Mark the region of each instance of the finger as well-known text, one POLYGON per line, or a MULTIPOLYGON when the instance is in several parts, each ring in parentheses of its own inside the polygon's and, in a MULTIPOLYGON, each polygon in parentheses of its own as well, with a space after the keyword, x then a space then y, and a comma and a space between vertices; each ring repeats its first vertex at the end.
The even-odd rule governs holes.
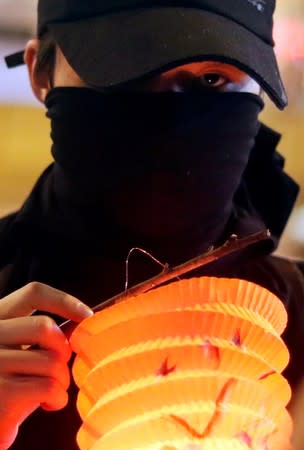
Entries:
POLYGON ((19 429, 19 425, 18 424, 14 427, 8 428, 9 427, 3 428, 0 423, 0 450, 5 450, 9 449, 14 442, 18 434, 19 429))
POLYGON ((70 345, 64 334, 52 319, 46 316, 30 316, 28 317, 24 317, 12 319, 4 320, 0 322, 0 346, 8 346, 29 345, 38 346, 39 348, 53 351, 60 355, 66 362, 71 356, 71 350, 70 345))
POLYGON ((67 319, 79 322, 85 318, 90 317, 93 313, 89 307, 76 298, 59 290, 53 288, 44 284, 33 282, 14 292, 0 300, 0 319, 8 319, 32 314, 35 310, 39 310, 56 314, 67 319))
POLYGON ((10 447, 14 441, 17 435, 19 425, 42 404, 46 404, 49 410, 58 410, 66 406, 68 400, 68 396, 66 392, 56 380, 50 378, 38 377, 14 377, 0 377, 0 434, 0 449, 4 450, 10 447))
POLYGON ((49 351, 39 350, 0 350, 0 367, 2 376, 13 375, 41 376, 55 378, 66 391, 70 383, 70 373, 67 365, 65 361, 58 357, 58 354, 49 351))
POLYGON ((54 379, 49 377, 23 376, 9 376, 0 378, 1 410, 1 415, 6 411, 8 416, 23 419, 26 412, 38 407, 43 403, 47 404, 50 409, 55 410, 61 409, 67 404, 68 398, 66 390, 62 388, 61 384, 54 379))

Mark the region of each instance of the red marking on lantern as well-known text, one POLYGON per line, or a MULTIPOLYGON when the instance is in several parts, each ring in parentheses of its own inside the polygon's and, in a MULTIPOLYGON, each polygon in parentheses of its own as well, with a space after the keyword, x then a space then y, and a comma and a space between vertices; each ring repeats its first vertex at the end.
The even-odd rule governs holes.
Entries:
POLYGON ((216 405, 214 413, 206 427, 204 431, 201 433, 193 428, 187 421, 180 417, 175 415, 170 415, 171 418, 180 425, 194 438, 203 439, 210 435, 213 429, 221 418, 224 412, 219 409, 219 405, 224 403, 227 399, 230 389, 235 381, 234 379, 229 379, 224 385, 220 391, 219 395, 216 399, 216 405))
POLYGON ((252 439, 250 435, 247 432, 243 431, 236 436, 239 440, 247 445, 249 449, 252 449, 252 439))
POLYGON ((268 378, 270 376, 276 373, 276 372, 272 370, 272 371, 269 372, 262 375, 257 379, 260 381, 261 381, 268 378))
POLYGON ((167 376, 172 373, 176 371, 176 365, 169 367, 168 362, 168 356, 163 362, 158 370, 157 369, 156 375, 159 376, 167 376))
POLYGON ((242 345, 241 340, 240 330, 236 330, 236 331, 233 337, 232 336, 232 340, 233 344, 240 348, 241 348, 242 345))
POLYGON ((261 450, 269 450, 269 447, 267 442, 268 440, 268 438, 264 440, 261 445, 261 450))
POLYGON ((213 345, 210 341, 206 340, 202 346, 202 348, 204 356, 210 360, 213 369, 217 369, 219 367, 220 363, 220 351, 218 347, 213 345))

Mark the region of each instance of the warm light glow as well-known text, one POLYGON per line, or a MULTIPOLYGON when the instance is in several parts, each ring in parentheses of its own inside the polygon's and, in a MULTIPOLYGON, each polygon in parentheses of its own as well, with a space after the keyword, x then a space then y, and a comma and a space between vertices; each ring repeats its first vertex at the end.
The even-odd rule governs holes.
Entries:
POLYGON ((296 18, 292 18, 284 17, 284 18, 276 20, 274 30, 274 39, 276 44, 275 48, 278 58, 284 61, 293 62, 304 62, 304 22, 296 18))
POLYGON ((74 378, 80 389, 77 406, 83 422, 76 441, 82 450, 289 450, 292 425, 286 406, 290 399, 290 387, 281 374, 289 359, 288 351, 280 336, 286 327, 287 315, 283 305, 272 293, 252 283, 240 280, 209 278, 195 278, 170 284, 112 306, 81 323, 72 335, 71 344, 77 355, 73 369, 74 378))

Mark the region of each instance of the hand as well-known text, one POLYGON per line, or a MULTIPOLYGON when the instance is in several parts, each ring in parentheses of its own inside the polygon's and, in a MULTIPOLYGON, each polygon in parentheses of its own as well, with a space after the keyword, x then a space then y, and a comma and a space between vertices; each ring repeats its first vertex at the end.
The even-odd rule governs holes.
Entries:
POLYGON ((40 406, 47 410, 58 410, 64 407, 68 400, 67 391, 70 381, 69 370, 67 364, 71 356, 71 348, 64 334, 52 319, 46 316, 29 316, 36 310, 53 313, 68 319, 78 322, 93 314, 89 308, 74 297, 45 285, 34 282, 0 300, 0 450, 5 450, 11 446, 18 432, 19 425, 35 410, 40 406))

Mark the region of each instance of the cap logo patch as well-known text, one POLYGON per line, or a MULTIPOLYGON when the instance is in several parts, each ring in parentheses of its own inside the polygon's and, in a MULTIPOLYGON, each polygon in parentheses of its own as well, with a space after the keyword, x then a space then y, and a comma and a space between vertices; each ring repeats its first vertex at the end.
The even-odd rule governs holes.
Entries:
POLYGON ((250 4, 254 6, 259 12, 264 12, 266 4, 266 0, 247 0, 250 4))

